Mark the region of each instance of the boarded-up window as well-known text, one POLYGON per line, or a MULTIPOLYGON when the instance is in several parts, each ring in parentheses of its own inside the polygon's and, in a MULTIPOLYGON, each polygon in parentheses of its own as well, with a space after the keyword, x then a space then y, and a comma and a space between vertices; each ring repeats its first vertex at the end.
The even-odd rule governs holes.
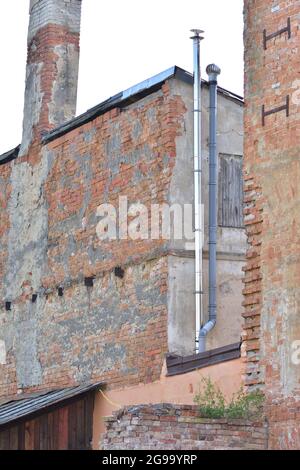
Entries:
POLYGON ((243 219, 243 195, 242 156, 224 154, 220 154, 219 157, 219 225, 225 227, 240 228, 244 226, 243 219))

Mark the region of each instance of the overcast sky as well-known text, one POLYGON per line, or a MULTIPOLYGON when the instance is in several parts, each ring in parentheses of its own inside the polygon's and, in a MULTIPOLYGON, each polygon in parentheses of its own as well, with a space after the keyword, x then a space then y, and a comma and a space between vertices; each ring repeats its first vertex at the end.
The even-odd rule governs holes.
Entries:
MULTIPOLYGON (((238 94, 243 94, 243 0, 83 0, 81 43, 81 55, 77 115, 115 94, 175 64, 192 72, 192 43, 189 39, 189 30, 196 27, 205 30, 205 39, 202 43, 202 60, 203 74, 206 79, 205 69, 208 63, 214 62, 221 67, 220 85, 238 94)), ((26 57, 26 42, 28 22, 29 0, 10 0, 1 7, 0 26, 0 55, 1 60, 0 89, 0 154, 20 144, 22 120, 24 84, 26 57)))

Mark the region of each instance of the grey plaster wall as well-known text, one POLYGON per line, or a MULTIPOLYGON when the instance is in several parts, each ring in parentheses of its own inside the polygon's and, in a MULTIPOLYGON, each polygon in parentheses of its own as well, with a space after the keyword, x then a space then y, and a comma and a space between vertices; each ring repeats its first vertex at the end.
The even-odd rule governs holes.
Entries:
POLYGON ((11 195, 8 204, 8 209, 10 217, 10 227, 8 235, 8 255, 5 272, 4 283, 4 300, 12 302, 12 308, 11 312, 5 312, 0 316, 1 336, 5 341, 6 352, 14 351, 16 367, 17 383, 19 388, 35 386, 40 384, 42 380, 42 369, 40 364, 38 347, 39 335, 39 321, 43 318, 44 306, 44 299, 41 279, 47 267, 48 225, 48 211, 44 188, 45 183, 53 162, 53 154, 44 149, 40 163, 33 169, 26 161, 13 166, 10 179, 11 195), (30 295, 31 293, 39 294, 36 304, 28 301, 22 303, 16 302, 25 294, 30 295))
MULTIPOLYGON (((219 227, 218 232, 218 323, 207 339, 207 348, 213 348, 223 346, 240 340, 241 326, 243 275, 242 268, 244 264, 247 241, 244 229, 219 227)), ((171 241, 171 247, 174 255, 169 257, 169 295, 168 300, 169 322, 168 329, 169 333, 169 351, 181 354, 189 354, 195 352, 195 310, 194 287, 194 243, 186 245, 187 239, 171 241)), ((172 93, 182 96, 187 109, 185 116, 185 131, 183 135, 177 138, 177 154, 175 167, 170 190, 170 204, 193 204, 193 87, 177 80, 171 80, 172 93)), ((218 154, 223 153, 238 155, 243 155, 243 105, 218 93, 218 154)), ((204 214, 205 234, 203 254, 204 310, 204 318, 208 319, 208 196, 209 150, 208 146, 209 126, 209 94, 208 87, 204 86, 202 114, 203 124, 202 132, 203 138, 202 150, 203 154, 203 183, 202 198, 204 206, 204 214)))

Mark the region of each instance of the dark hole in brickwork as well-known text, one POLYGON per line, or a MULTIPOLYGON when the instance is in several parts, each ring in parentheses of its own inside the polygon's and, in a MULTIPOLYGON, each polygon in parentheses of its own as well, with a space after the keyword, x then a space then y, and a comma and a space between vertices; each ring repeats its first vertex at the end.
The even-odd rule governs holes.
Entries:
POLYGON ((119 267, 115 267, 114 272, 116 277, 118 277, 122 279, 124 278, 125 272, 123 268, 119 267))
POLYGON ((94 285, 94 277, 87 277, 84 282, 86 287, 93 287, 94 285))
POLYGON ((62 287, 58 287, 58 295, 59 297, 63 297, 64 293, 64 289, 62 287))
POLYGON ((38 295, 37 294, 33 294, 32 297, 32 303, 35 303, 37 300, 38 295))
POLYGON ((11 311, 11 306, 12 306, 11 302, 7 301, 5 304, 6 311, 11 311))

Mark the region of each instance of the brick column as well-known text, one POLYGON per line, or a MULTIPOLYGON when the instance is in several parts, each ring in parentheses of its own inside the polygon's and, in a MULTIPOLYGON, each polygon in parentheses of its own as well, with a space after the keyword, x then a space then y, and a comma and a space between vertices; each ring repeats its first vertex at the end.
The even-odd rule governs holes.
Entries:
POLYGON ((245 98, 246 102, 245 117, 245 213, 249 244, 248 259, 245 269, 245 311, 244 349, 247 360, 246 384, 250 387, 263 387, 267 397, 267 413, 270 423, 270 446, 274 448, 300 448, 300 367, 295 348, 300 338, 300 160, 300 111, 299 88, 300 53, 299 48, 300 37, 299 30, 300 1, 245 0, 245 98))
POLYGON ((30 15, 28 35, 28 56, 27 63, 22 145, 20 154, 25 155, 33 141, 40 139, 41 133, 59 125, 75 116, 76 106, 79 59, 79 45, 81 10, 81 0, 30 0, 30 15))

